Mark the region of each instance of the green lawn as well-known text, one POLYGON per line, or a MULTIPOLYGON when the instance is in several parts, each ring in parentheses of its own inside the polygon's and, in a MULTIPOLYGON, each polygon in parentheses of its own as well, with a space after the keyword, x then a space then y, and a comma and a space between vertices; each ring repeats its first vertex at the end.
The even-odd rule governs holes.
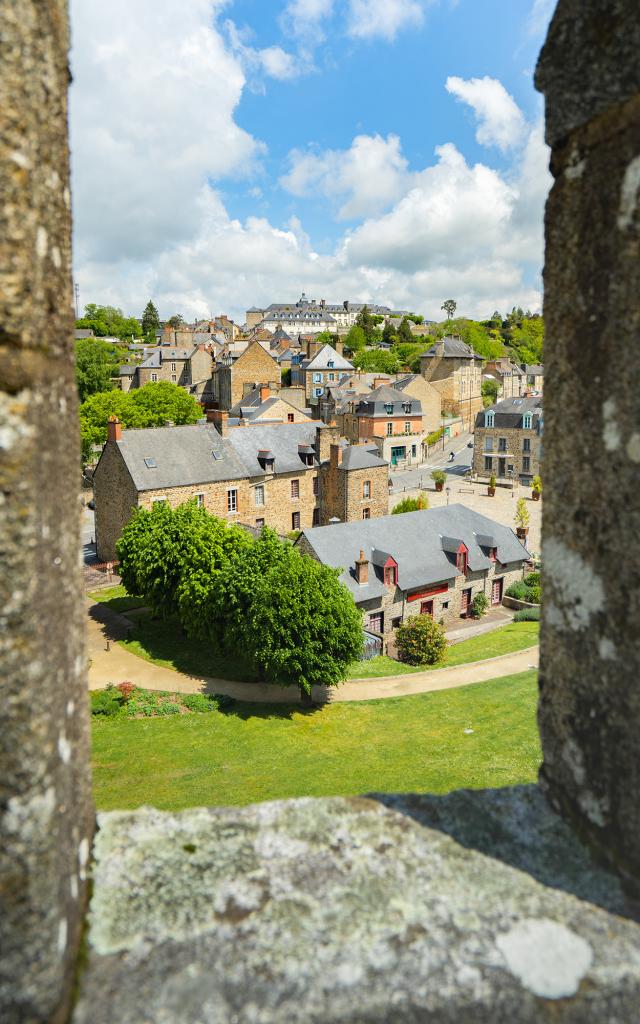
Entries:
POLYGON ((238 704, 230 712, 136 720, 124 719, 93 721, 94 790, 98 809, 130 809, 146 803, 167 811, 198 805, 239 805, 262 800, 301 796, 342 795, 381 791, 428 791, 441 793, 462 787, 493 787, 534 782, 541 757, 535 717, 537 697, 536 674, 531 671, 477 685, 410 697, 324 706, 306 713, 296 706, 238 704))
POLYGON ((122 585, 117 585, 88 592, 87 596, 96 602, 107 604, 113 611, 121 613, 144 606, 144 599, 130 595, 122 585))

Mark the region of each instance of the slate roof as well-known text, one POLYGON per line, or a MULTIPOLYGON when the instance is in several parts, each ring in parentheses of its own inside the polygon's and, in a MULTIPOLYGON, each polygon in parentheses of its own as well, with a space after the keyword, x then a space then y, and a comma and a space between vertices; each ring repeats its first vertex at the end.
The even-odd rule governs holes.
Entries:
MULTIPOLYGON (((475 353, 473 349, 469 346, 458 336, 446 336, 440 341, 444 342, 444 358, 471 358, 482 361, 482 357, 475 353)), ((437 341, 431 347, 422 354, 422 357, 436 357, 436 347, 437 341)))
POLYGON ((524 367, 524 372, 529 375, 544 375, 544 369, 543 365, 539 364, 533 364, 529 365, 525 364, 524 367))
POLYGON ((266 472, 265 468, 258 460, 258 450, 269 450, 275 459, 275 473, 295 472, 305 467, 300 455, 298 445, 315 445, 317 422, 310 423, 253 425, 249 428, 230 430, 227 440, 232 446, 237 456, 246 468, 246 472, 251 476, 259 476, 266 472))
POLYGON ((373 416, 381 416, 390 415, 386 406, 392 406, 391 416, 422 415, 422 408, 420 400, 406 396, 395 388, 389 385, 382 385, 363 397, 358 404, 356 410, 358 414, 373 416), (410 412, 403 407, 410 406, 410 412))
POLYGON ((188 349, 172 349, 166 346, 162 346, 151 351, 149 356, 139 365, 144 368, 155 368, 160 367, 163 361, 187 360, 192 356, 195 350, 193 347, 188 349))
POLYGON ((76 329, 74 334, 75 340, 81 340, 94 337, 94 333, 93 329, 76 329))
POLYGON ((130 364, 127 365, 121 365, 119 368, 119 376, 134 376, 137 366, 130 364))
POLYGON ((136 487, 139 491, 171 488, 179 486, 244 478, 247 474, 246 467, 228 440, 222 437, 214 425, 210 424, 181 425, 171 428, 151 428, 124 430, 121 439, 117 444, 136 487), (148 466, 145 460, 152 460, 156 463, 155 467, 148 466))
POLYGON ((352 363, 343 356, 338 354, 330 344, 325 344, 306 364, 304 368, 309 371, 329 369, 346 370, 354 371, 354 367, 352 363), (329 367, 329 361, 333 361, 333 365, 329 367))
POLYGON ((445 551, 443 544, 464 543, 469 553, 469 566, 473 571, 488 569, 494 564, 483 549, 483 541, 493 540, 499 562, 509 564, 523 562, 529 555, 512 530, 464 506, 456 504, 434 509, 338 524, 304 530, 304 536, 318 558, 324 564, 343 569, 341 577, 358 604, 386 593, 381 567, 373 562, 373 552, 388 552, 398 565, 398 586, 405 592, 452 580, 459 574, 455 562, 455 553, 445 551), (369 583, 361 585, 355 579, 355 564, 361 549, 369 561, 369 583))
POLYGON ((543 418, 542 399, 539 395, 530 397, 514 398, 505 399, 477 413, 475 423, 476 427, 482 428, 486 426, 486 413, 494 412, 494 428, 516 428, 521 426, 524 413, 530 411, 533 415, 532 420, 534 428, 543 418))
POLYGON ((341 465, 343 469, 348 470, 372 468, 378 468, 389 463, 378 455, 376 451, 361 445, 348 445, 344 448, 342 461, 341 465))

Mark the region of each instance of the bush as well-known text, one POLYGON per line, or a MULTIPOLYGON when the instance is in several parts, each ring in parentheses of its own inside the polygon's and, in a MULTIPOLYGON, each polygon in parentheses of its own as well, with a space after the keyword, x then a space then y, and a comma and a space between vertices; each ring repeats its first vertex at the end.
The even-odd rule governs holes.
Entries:
POLYGON ((428 500, 426 496, 421 494, 418 498, 413 498, 409 497, 402 500, 392 509, 392 514, 400 514, 428 508, 428 500))
POLYGON ((486 613, 489 603, 487 598, 484 593, 477 593, 473 599, 470 609, 470 613, 473 618, 479 618, 486 613))
POLYGON ((525 599, 526 600, 531 603, 540 605, 541 601, 541 586, 531 586, 527 588, 527 595, 525 599))
POLYGON ((125 703, 129 700, 135 689, 134 683, 128 681, 124 681, 115 687, 119 692, 122 698, 122 701, 125 703))
POLYGON ((540 572, 530 572, 524 579, 524 584, 528 586, 541 587, 541 576, 540 572))
POLYGON ((426 442, 427 446, 432 446, 443 436, 445 429, 444 427, 440 427, 440 428, 433 432, 427 435, 426 442))
POLYGON ((112 686, 104 690, 92 691, 90 695, 91 714, 95 715, 108 717, 120 714, 122 710, 122 698, 112 686))
POLYGON ((443 484, 446 480, 446 474, 441 470, 437 469, 431 473, 431 477, 437 485, 439 483, 443 484))
POLYGON ((396 643, 399 657, 401 661, 411 665, 434 664, 443 659, 447 648, 447 642, 443 627, 428 615, 418 615, 410 618, 399 627, 396 632, 396 643))
POLYGON ((535 608, 527 608, 516 611, 513 622, 528 621, 540 621, 540 607, 535 608))
POLYGON ((183 705, 189 710, 193 712, 203 713, 208 712, 217 711, 219 706, 215 697, 205 694, 195 694, 185 695, 182 699, 183 705))
POLYGON ((526 585, 522 580, 517 582, 513 583, 507 588, 506 593, 507 596, 520 600, 527 600, 526 594, 528 589, 526 585))

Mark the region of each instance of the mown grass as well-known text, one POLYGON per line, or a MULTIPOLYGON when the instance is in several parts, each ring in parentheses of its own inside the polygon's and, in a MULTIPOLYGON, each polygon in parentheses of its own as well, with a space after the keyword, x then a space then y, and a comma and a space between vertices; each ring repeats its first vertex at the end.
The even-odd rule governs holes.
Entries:
POLYGON ((118 585, 88 592, 87 596, 94 601, 99 603, 106 604, 111 610, 121 613, 134 609, 144 607, 144 599, 130 595, 122 585, 118 585))
POLYGON ((230 712, 142 720, 118 719, 93 722, 94 792, 99 809, 126 809, 148 804, 168 811, 198 805, 240 805, 268 799, 414 790, 442 793, 461 787, 483 788, 534 782, 541 757, 535 715, 537 695, 536 672, 530 671, 477 685, 401 698, 329 705, 305 712, 298 706, 237 704, 230 712))

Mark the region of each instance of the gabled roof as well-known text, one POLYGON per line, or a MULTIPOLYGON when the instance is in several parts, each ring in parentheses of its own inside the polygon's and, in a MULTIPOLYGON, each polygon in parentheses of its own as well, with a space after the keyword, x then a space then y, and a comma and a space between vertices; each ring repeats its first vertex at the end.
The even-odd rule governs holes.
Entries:
POLYGON ((123 430, 121 439, 117 444, 134 483, 138 491, 167 489, 178 486, 237 479, 246 476, 246 468, 227 439, 223 439, 213 424, 197 424, 182 426, 123 430))
POLYGON ((280 424, 257 424, 245 429, 235 429, 229 432, 228 440, 250 476, 259 476, 266 472, 265 468, 258 459, 258 452, 262 450, 271 452, 275 462, 275 473, 285 473, 303 470, 305 466, 299 450, 300 445, 315 445, 317 422, 306 423, 280 424))
MULTIPOLYGON (((475 353, 473 349, 468 345, 458 336, 452 336, 448 335, 439 340, 444 344, 444 358, 461 358, 474 359, 482 361, 482 357, 475 353)), ((435 342, 431 347, 422 354, 421 358, 428 357, 434 359, 437 355, 436 347, 439 342, 435 342)))
POLYGON ((161 366, 162 362, 171 361, 185 361, 192 357, 196 349, 193 347, 186 349, 173 349, 166 346, 163 346, 153 349, 140 365, 143 368, 157 368, 161 366))
POLYGON ((486 414, 492 412, 494 416, 494 428, 519 427, 525 413, 531 413, 533 426, 542 421, 543 412, 541 395, 530 397, 517 397, 505 399, 489 407, 478 412, 475 421, 476 427, 486 427, 486 414))
POLYGON ((352 363, 343 356, 338 354, 330 344, 325 344, 311 359, 306 362, 305 369, 311 371, 328 369, 347 370, 353 371, 354 367, 352 363), (330 360, 334 365, 329 366, 330 360))
POLYGON ((398 585, 404 592, 455 579, 458 574, 454 554, 443 550, 443 538, 452 538, 466 546, 469 554, 469 567, 474 570, 489 568, 492 564, 482 542, 489 537, 495 540, 498 561, 508 564, 520 563, 530 556, 511 529, 458 504, 434 509, 338 524, 304 530, 304 536, 320 561, 324 564, 343 569, 341 579, 346 584, 358 603, 379 596, 385 592, 380 566, 373 559, 373 552, 387 552, 398 564, 398 585), (361 585, 356 582, 354 568, 361 549, 371 564, 369 570, 369 584, 361 585))
POLYGON ((417 399, 407 396, 394 387, 385 384, 377 388, 360 400, 356 409, 356 413, 372 416, 378 416, 389 415, 387 407, 392 406, 391 416, 422 415, 422 409, 421 402, 417 399))

